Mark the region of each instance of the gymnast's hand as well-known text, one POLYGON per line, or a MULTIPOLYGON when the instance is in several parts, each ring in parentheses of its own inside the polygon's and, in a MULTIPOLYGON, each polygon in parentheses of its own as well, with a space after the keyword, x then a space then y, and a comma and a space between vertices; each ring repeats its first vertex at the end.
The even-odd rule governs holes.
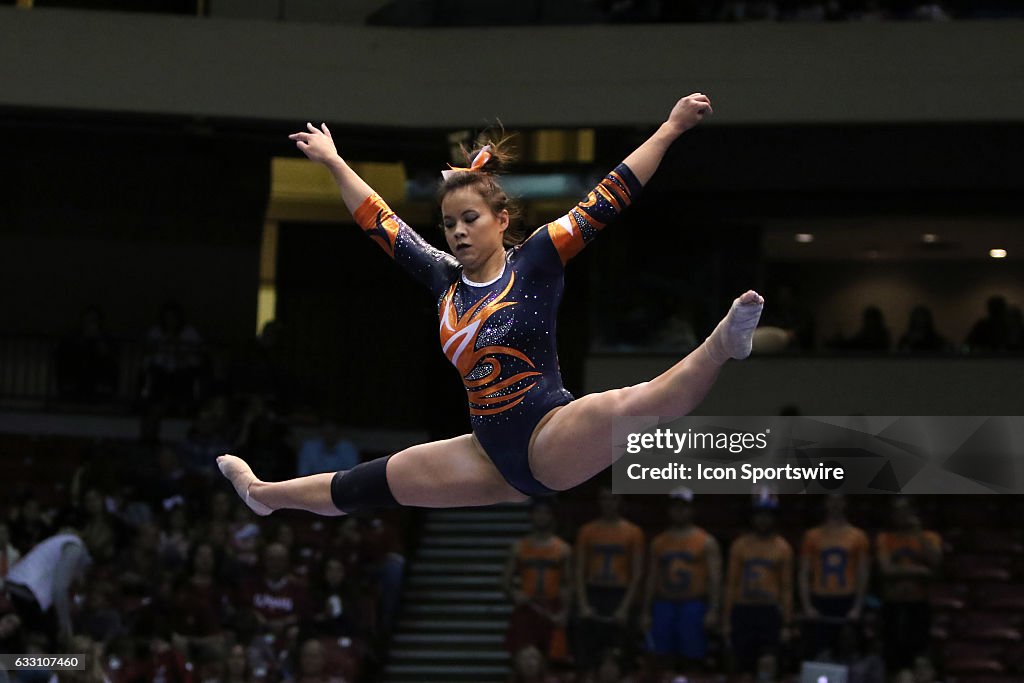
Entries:
POLYGON ((666 123, 673 127, 680 134, 694 127, 703 120, 705 116, 713 113, 710 99, 702 93, 694 93, 679 100, 673 108, 666 123))
POLYGON ((292 140, 296 142, 296 146, 311 160, 318 163, 327 164, 339 157, 330 132, 325 123, 321 124, 320 128, 315 127, 312 123, 307 123, 308 132, 298 132, 287 136, 292 140))

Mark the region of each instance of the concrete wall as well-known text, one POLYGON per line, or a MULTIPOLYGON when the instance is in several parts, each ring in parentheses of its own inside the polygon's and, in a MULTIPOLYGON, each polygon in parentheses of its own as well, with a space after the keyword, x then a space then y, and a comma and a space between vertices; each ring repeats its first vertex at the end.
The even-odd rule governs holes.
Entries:
POLYGON ((499 117, 509 126, 648 125, 661 121, 677 97, 698 89, 714 96, 717 122, 739 124, 854 122, 1024 121, 1024 33, 1019 22, 880 23, 530 27, 501 29, 396 29, 346 25, 35 9, 30 11, 0 7, 0 107, 33 107, 298 121, 313 118, 349 124, 432 127, 475 125, 499 117))
MULTIPOLYGON (((706 415, 776 415, 783 406, 795 403, 804 415, 1024 415, 1024 393, 1019 390, 1024 373, 1024 358, 949 358, 931 359, 895 358, 756 358, 727 364, 711 392, 696 413, 706 415)), ((589 393, 629 385, 650 379, 671 366, 677 358, 595 356, 587 361, 586 386, 589 393)))

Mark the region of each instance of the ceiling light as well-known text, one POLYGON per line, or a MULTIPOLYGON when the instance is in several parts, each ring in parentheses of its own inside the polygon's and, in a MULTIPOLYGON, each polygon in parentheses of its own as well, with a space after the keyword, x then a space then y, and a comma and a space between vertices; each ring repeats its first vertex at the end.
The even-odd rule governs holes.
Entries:
POLYGON ((810 233, 797 233, 794 238, 796 242, 801 243, 809 243, 814 241, 814 235, 810 233))
POLYGON ((929 244, 936 243, 939 239, 937 234, 931 233, 924 233, 921 238, 923 242, 929 244))
POLYGON ((994 248, 989 251, 990 257, 999 259, 1007 257, 1007 250, 999 248, 994 248))

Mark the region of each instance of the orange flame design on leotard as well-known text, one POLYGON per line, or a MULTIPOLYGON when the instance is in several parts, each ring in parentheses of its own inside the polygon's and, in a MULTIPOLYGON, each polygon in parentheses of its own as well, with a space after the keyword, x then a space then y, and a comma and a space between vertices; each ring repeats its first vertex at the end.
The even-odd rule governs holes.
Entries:
POLYGON ((518 302, 502 301, 512 289, 515 279, 514 271, 507 286, 495 297, 485 296, 459 317, 452 301, 458 283, 453 283, 442 299, 440 315, 440 336, 443 351, 460 373, 469 396, 471 415, 491 415, 506 411, 521 402, 529 390, 535 386, 535 381, 510 393, 501 394, 497 393, 525 379, 542 374, 536 371, 521 372, 500 381, 495 381, 501 376, 502 366, 497 356, 504 355, 520 359, 533 368, 535 364, 522 352, 507 346, 492 345, 477 349, 476 343, 486 321, 496 312, 518 302), (489 366, 487 373, 475 379, 468 379, 469 374, 480 365, 489 366))

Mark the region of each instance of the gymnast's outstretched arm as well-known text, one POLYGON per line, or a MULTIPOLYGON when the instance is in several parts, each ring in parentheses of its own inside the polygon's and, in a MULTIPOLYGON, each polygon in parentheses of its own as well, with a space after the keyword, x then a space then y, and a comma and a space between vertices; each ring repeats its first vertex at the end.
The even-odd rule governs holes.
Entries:
POLYGON ((702 93, 694 93, 679 100, 672 109, 667 119, 652 136, 631 153, 623 162, 633 173, 641 185, 646 185, 657 169, 669 147, 681 134, 700 123, 706 115, 713 113, 710 99, 702 93))
POLYGON ((329 171, 341 192, 342 199, 349 211, 354 215, 363 202, 374 193, 373 189, 351 169, 339 154, 328 127, 323 122, 319 129, 311 123, 306 123, 308 131, 299 132, 289 135, 289 139, 295 141, 297 147, 312 161, 323 164, 329 171))

